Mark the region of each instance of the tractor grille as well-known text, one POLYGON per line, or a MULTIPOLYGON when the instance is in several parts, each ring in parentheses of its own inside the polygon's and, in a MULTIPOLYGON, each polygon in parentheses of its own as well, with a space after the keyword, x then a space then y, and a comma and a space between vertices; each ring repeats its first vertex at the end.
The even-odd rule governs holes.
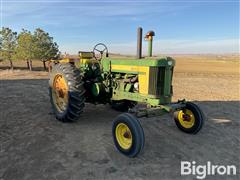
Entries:
POLYGON ((164 94, 164 87, 165 71, 165 67, 150 67, 149 78, 149 91, 148 91, 150 95, 152 95, 159 96, 164 94))

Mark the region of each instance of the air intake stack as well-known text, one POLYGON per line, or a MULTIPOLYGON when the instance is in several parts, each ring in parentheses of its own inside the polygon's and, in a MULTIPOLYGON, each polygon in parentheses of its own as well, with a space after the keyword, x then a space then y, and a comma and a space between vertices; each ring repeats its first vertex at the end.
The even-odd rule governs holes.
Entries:
POLYGON ((147 42, 148 40, 148 56, 151 57, 152 57, 152 50, 153 36, 155 36, 155 35, 154 31, 149 31, 145 36, 144 38, 147 42))

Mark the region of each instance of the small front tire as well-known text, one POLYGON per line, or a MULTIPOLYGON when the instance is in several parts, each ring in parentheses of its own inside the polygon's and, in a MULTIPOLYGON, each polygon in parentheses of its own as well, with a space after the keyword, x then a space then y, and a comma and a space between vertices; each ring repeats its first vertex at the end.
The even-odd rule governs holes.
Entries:
POLYGON ((144 136, 144 132, 142 127, 138 119, 134 116, 128 113, 124 113, 119 115, 116 119, 114 119, 112 127, 112 134, 115 146, 121 153, 129 157, 136 157, 143 149, 145 140, 144 136))
POLYGON ((205 120, 204 115, 200 108, 195 104, 190 102, 186 102, 186 107, 181 110, 175 112, 174 115, 174 119, 177 126, 180 130, 186 133, 193 134, 194 134, 198 133, 201 129, 205 120))

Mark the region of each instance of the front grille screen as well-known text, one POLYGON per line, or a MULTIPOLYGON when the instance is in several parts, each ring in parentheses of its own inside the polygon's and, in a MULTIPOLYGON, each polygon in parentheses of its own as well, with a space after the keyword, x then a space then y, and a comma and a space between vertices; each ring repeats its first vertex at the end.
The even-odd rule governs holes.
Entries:
POLYGON ((164 94, 164 87, 165 71, 165 67, 150 67, 149 78, 149 91, 148 91, 150 95, 152 95, 159 96, 164 94))

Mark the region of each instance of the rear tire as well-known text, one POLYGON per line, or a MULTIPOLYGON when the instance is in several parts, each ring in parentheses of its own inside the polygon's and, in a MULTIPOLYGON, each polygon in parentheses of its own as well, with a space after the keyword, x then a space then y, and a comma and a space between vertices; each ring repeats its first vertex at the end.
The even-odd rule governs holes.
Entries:
POLYGON ((49 92, 51 104, 56 117, 59 121, 68 122, 76 121, 79 120, 79 117, 83 110, 85 101, 85 96, 84 98, 85 91, 81 77, 80 72, 74 65, 69 63, 63 64, 58 63, 54 65, 50 74, 49 87, 49 92))
POLYGON ((112 127, 112 134, 114 142, 115 145, 119 152, 129 157, 136 157, 143 150, 145 141, 143 128, 142 127, 138 119, 134 116, 128 113, 124 113, 119 115, 116 119, 114 119, 112 127))

